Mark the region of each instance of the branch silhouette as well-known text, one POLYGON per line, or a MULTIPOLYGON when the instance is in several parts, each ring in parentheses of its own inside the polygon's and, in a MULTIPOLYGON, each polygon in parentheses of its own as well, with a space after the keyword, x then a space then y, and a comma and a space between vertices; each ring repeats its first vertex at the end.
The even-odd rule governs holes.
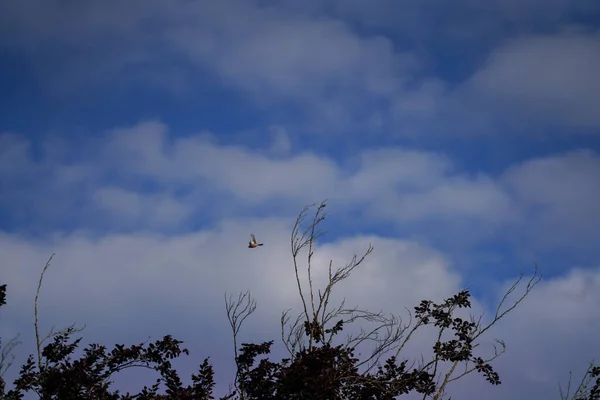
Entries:
MULTIPOLYGON (((322 225, 326 219, 326 201, 306 207, 299 213, 291 232, 291 253, 300 311, 283 310, 280 320, 280 338, 287 357, 275 360, 272 354, 274 340, 257 343, 240 343, 241 329, 258 307, 250 291, 240 292, 237 298, 225 293, 225 310, 231 331, 236 369, 232 387, 221 399, 259 400, 302 399, 393 399, 409 393, 418 394, 424 399, 441 399, 447 396, 450 384, 472 373, 480 374, 492 385, 501 384, 500 377, 491 364, 506 351, 505 342, 495 338, 492 352, 481 353, 482 341, 491 328, 522 303, 541 280, 536 268, 520 294, 516 291, 522 286, 523 276, 516 280, 502 297, 489 321, 484 321, 484 315, 463 318, 462 311, 471 307, 471 293, 466 289, 438 303, 423 299, 414 309, 406 308, 409 318, 403 319, 393 313, 372 310, 349 304, 345 297, 336 300, 341 282, 352 279, 354 273, 367 262, 374 248, 370 243, 360 255, 354 254, 348 262, 337 268, 333 259, 318 266, 319 239, 324 235, 322 225), (435 330, 431 356, 409 357, 405 354, 408 344, 427 328, 435 330), (324 282, 317 284, 318 271, 323 271, 324 282)), ((34 393, 41 399, 107 399, 122 400, 143 399, 214 399, 214 371, 207 357, 200 362, 196 373, 191 375, 191 383, 186 385, 171 361, 189 353, 182 342, 169 335, 154 341, 147 340, 133 345, 116 344, 111 348, 95 343, 80 349, 82 337, 74 337, 84 329, 72 325, 56 332, 53 326, 47 335, 41 338, 38 305, 45 274, 49 269, 53 254, 41 271, 34 302, 36 356, 30 354, 8 392, 2 376, 14 361, 14 350, 19 343, 19 335, 7 343, 0 353, 0 400, 18 400, 28 393, 34 393), (157 380, 134 394, 122 393, 111 386, 115 375, 132 367, 156 371, 157 380)), ((593 381, 600 373, 597 367, 590 365, 583 382, 570 398, 570 382, 564 400, 597 400, 598 380, 593 381)), ((0 287, 0 307, 6 302, 6 284, 0 287)))

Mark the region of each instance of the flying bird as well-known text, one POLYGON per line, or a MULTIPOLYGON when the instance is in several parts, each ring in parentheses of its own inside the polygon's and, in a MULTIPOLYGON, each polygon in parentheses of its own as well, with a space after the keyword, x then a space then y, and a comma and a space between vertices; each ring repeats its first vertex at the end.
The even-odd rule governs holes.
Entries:
POLYGON ((256 239, 253 233, 252 235, 251 233, 250 237, 249 248, 254 248, 259 246, 263 246, 263 243, 257 243, 256 239))

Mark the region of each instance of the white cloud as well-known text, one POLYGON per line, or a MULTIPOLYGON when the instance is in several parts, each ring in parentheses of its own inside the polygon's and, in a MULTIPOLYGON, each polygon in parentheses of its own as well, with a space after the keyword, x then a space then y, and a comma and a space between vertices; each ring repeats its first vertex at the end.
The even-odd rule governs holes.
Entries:
POLYGON ((3 193, 1 201, 18 215, 30 214, 56 221, 66 217, 99 222, 106 228, 167 227, 185 229, 194 218, 208 215, 215 219, 237 215, 252 215, 259 210, 269 209, 270 214, 283 215, 308 203, 328 197, 342 213, 358 207, 362 210, 352 218, 411 224, 448 223, 435 229, 447 238, 462 238, 467 242, 501 234, 513 236, 515 245, 549 249, 576 245, 585 253, 591 251, 598 229, 594 223, 599 217, 593 201, 600 193, 597 180, 600 170, 597 154, 589 150, 529 160, 511 167, 498 177, 462 170, 444 154, 399 147, 364 149, 356 156, 341 161, 308 152, 273 155, 268 148, 281 143, 276 135, 262 152, 238 145, 222 145, 208 132, 176 137, 161 122, 144 122, 130 127, 113 130, 96 143, 96 154, 86 153, 79 159, 64 159, 52 152, 34 162, 25 141, 13 135, 3 139, 12 143, 0 158, 4 182, 19 182, 19 186, 3 193), (109 218, 96 219, 99 214, 109 218), (61 193, 71 193, 66 199, 61 193))
POLYGON ((123 172, 154 179, 164 183, 198 183, 207 182, 221 190, 238 196, 241 200, 253 203, 280 196, 296 198, 306 200, 320 193, 327 192, 337 177, 336 167, 330 160, 308 153, 275 160, 263 155, 256 154, 243 147, 218 145, 209 135, 195 135, 170 141, 167 138, 167 127, 157 123, 143 123, 132 128, 115 131, 113 138, 108 144, 107 158, 114 159, 115 155, 122 157, 119 161, 123 172))
POLYGON ((116 130, 107 146, 112 163, 116 154, 122 164, 119 168, 122 174, 129 173, 156 180, 166 185, 176 183, 183 184, 208 185, 231 195, 248 204, 255 204, 276 199, 285 199, 299 205, 313 202, 318 198, 329 198, 341 204, 366 204, 373 209, 373 215, 379 218, 390 218, 402 221, 416 221, 429 218, 449 218, 472 217, 495 222, 511 219, 511 200, 491 178, 484 175, 471 176, 455 170, 452 161, 439 154, 400 148, 363 150, 352 162, 358 163, 349 170, 329 158, 308 153, 292 155, 282 159, 254 153, 244 147, 219 145, 205 134, 171 140, 164 125, 157 123, 142 123, 133 128, 116 130))
POLYGON ((106 211, 117 219, 120 223, 125 225, 130 224, 152 226, 176 226, 183 220, 189 216, 191 211, 189 205, 183 204, 167 194, 161 194, 157 195, 149 194, 141 194, 137 192, 116 187, 104 187, 95 191, 92 198, 99 208, 106 211))
POLYGON ((449 261, 441 254, 415 241, 393 239, 373 236, 367 237, 362 236, 321 246, 313 259, 319 267, 315 269, 315 282, 325 282, 327 278, 327 268, 329 260, 333 260, 334 270, 347 264, 355 253, 360 258, 367 248, 366 243, 372 243, 376 250, 366 259, 365 264, 358 268, 350 280, 339 285, 350 302, 354 301, 360 305, 378 310, 383 307, 388 312, 404 314, 403 306, 416 304, 426 297, 438 302, 460 288, 461 280, 460 276, 452 270, 449 261))
POLYGON ((312 100, 328 85, 357 86, 373 94, 390 92, 397 89, 395 69, 402 66, 393 53, 390 42, 384 38, 363 39, 355 35, 341 21, 292 17, 274 9, 266 10, 250 7, 244 15, 236 14, 237 24, 219 25, 218 33, 198 38, 197 31, 179 30, 171 39, 187 53, 196 56, 198 61, 211 67, 228 82, 249 90, 256 95, 264 95, 266 90, 276 96, 290 97, 297 100, 312 100))
POLYGON ((439 218, 474 218, 487 221, 504 221, 513 218, 511 200, 499 185, 492 179, 482 174, 474 177, 457 170, 452 161, 442 154, 398 148, 394 149, 366 150, 361 155, 359 169, 346 180, 344 186, 349 188, 342 193, 349 195, 349 201, 365 202, 376 218, 390 218, 402 222, 408 222, 439 218))
MULTIPOLYGON (((244 337, 279 338, 279 314, 291 306, 296 313, 301 311, 289 247, 289 236, 292 221, 257 219, 224 220, 216 229, 169 237, 153 234, 112 235, 94 239, 77 233, 40 240, 4 234, 0 237, 0 251, 10 274, 3 278, 9 289, 8 305, 2 311, 10 323, 2 328, 2 334, 9 337, 18 327, 29 326, 31 305, 40 272, 50 252, 57 252, 45 278, 40 309, 43 326, 68 324, 74 321, 87 324, 89 333, 106 337, 135 341, 172 332, 179 332, 182 339, 193 346, 217 348, 210 345, 216 338, 204 337, 196 332, 204 326, 217 327, 220 342, 229 336, 223 302, 224 291, 235 295, 238 291, 249 289, 257 299, 259 308, 248 324, 244 337), (248 234, 253 230, 265 246, 255 251, 247 249, 248 234), (172 326, 155 323, 159 310, 172 310, 162 317, 171 322, 172 326), (135 316, 136 323, 123 332, 122 325, 135 316)), ((336 295, 346 297, 349 303, 404 313, 404 305, 410 306, 424 296, 439 298, 449 295, 456 289, 459 279, 448 267, 446 260, 429 248, 409 241, 372 236, 354 238, 317 247, 313 265, 318 281, 331 258, 336 266, 348 261, 353 252, 362 253, 370 240, 377 249, 354 276, 343 283, 336 295), (375 289, 382 296, 372 296, 375 289)))
POLYGON ((292 105, 333 124, 340 113, 348 113, 350 106, 358 112, 364 108, 363 98, 382 98, 398 92, 418 62, 410 52, 399 53, 385 36, 357 34, 344 20, 291 12, 285 7, 269 6, 235 0, 213 3, 176 1, 172 3, 134 1, 126 5, 120 2, 107 2, 100 9, 88 1, 64 8, 52 3, 42 3, 32 0, 21 6, 2 9, 9 44, 34 57, 43 58, 40 48, 68 45, 81 51, 76 59, 66 57, 55 59, 51 65, 52 73, 45 81, 50 83, 53 91, 63 92, 62 86, 110 85, 122 80, 137 82, 146 78, 146 83, 165 88, 165 79, 174 81, 178 91, 182 85, 179 78, 171 79, 174 74, 188 79, 188 87, 193 85, 193 77, 203 73, 218 79, 222 85, 249 94, 255 105, 292 105), (145 21, 153 21, 153 32, 146 30, 145 21), (95 53, 88 51, 91 42, 95 53))

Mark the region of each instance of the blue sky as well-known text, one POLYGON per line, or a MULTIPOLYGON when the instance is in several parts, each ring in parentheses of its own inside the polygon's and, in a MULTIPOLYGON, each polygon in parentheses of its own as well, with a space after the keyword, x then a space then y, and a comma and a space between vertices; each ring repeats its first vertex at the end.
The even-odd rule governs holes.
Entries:
MULTIPOLYGON (((556 382, 600 353, 589 334, 600 326, 597 304, 600 287, 600 206, 600 77, 600 5, 594 0, 563 1, 555 0, 428 1, 355 0, 289 1, 119 1, 63 3, 55 1, 28 0, 0 3, 0 249, 3 279, 9 286, 8 322, 0 330, 1 337, 27 329, 36 276, 48 255, 57 252, 52 274, 56 286, 46 288, 47 322, 81 320, 98 341, 132 341, 174 332, 196 347, 197 358, 212 355, 227 376, 229 351, 206 354, 211 338, 194 336, 192 327, 205 328, 221 338, 227 334, 221 294, 244 289, 260 294, 258 321, 277 322, 281 303, 296 307, 287 238, 295 216, 304 205, 328 198, 330 216, 321 257, 348 257, 370 240, 376 248, 372 260, 348 292, 359 301, 395 312, 426 297, 440 298, 468 285, 483 310, 497 300, 498 290, 537 262, 545 278, 535 298, 498 333, 510 347, 498 370, 507 376, 501 389, 487 388, 474 380, 456 389, 458 394, 475 387, 490 398, 525 398, 555 394, 556 382), (160 293, 166 324, 157 324, 152 311, 142 306, 157 301, 150 293, 160 293), (267 244, 258 252, 248 253, 244 247, 251 231, 267 244), (133 315, 140 320, 126 332, 118 325, 133 315), (562 342, 569 348, 552 359, 551 351, 562 342), (527 332, 515 337, 511 323, 527 332), (109 292, 112 300, 103 308, 101 301, 109 292)), ((246 333, 257 340, 267 339, 278 327, 254 323, 246 333)))

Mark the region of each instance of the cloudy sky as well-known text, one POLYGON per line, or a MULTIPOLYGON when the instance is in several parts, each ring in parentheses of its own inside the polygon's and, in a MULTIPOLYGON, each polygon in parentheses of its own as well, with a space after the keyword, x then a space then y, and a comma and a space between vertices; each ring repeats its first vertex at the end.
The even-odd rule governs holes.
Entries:
MULTIPOLYGON (((485 339, 504 338, 509 349, 496 366, 504 384, 492 388, 479 376, 454 386, 450 392, 465 399, 558 398, 557 382, 565 383, 570 369, 578 377, 594 357, 600 360, 600 344, 594 336, 600 330, 600 76, 600 3, 596 0, 456 0, 450 3, 436 0, 286 0, 86 1, 0 1, 0 283, 8 283, 8 304, 1 310, 0 338, 21 332, 24 343, 17 353, 19 363, 33 350, 33 302, 37 278, 48 256, 56 253, 42 292, 40 313, 43 327, 86 324, 84 342, 134 343, 171 334, 184 341, 193 354, 181 362, 183 374, 211 355, 221 394, 230 382, 233 361, 222 295, 250 289, 259 307, 242 332, 241 341, 278 340, 280 311, 290 306, 299 311, 289 241, 293 221, 304 205, 328 198, 327 234, 317 252, 317 268, 321 273, 331 259, 340 266, 373 242, 375 252, 338 293, 354 303, 399 314, 426 298, 439 300, 466 286, 473 291, 478 309, 489 312, 506 285, 538 264, 544 279, 524 304, 485 339), (246 248, 251 231, 266 245, 253 252, 246 248)), ((120 380, 122 387, 137 388, 145 375, 120 380)))

